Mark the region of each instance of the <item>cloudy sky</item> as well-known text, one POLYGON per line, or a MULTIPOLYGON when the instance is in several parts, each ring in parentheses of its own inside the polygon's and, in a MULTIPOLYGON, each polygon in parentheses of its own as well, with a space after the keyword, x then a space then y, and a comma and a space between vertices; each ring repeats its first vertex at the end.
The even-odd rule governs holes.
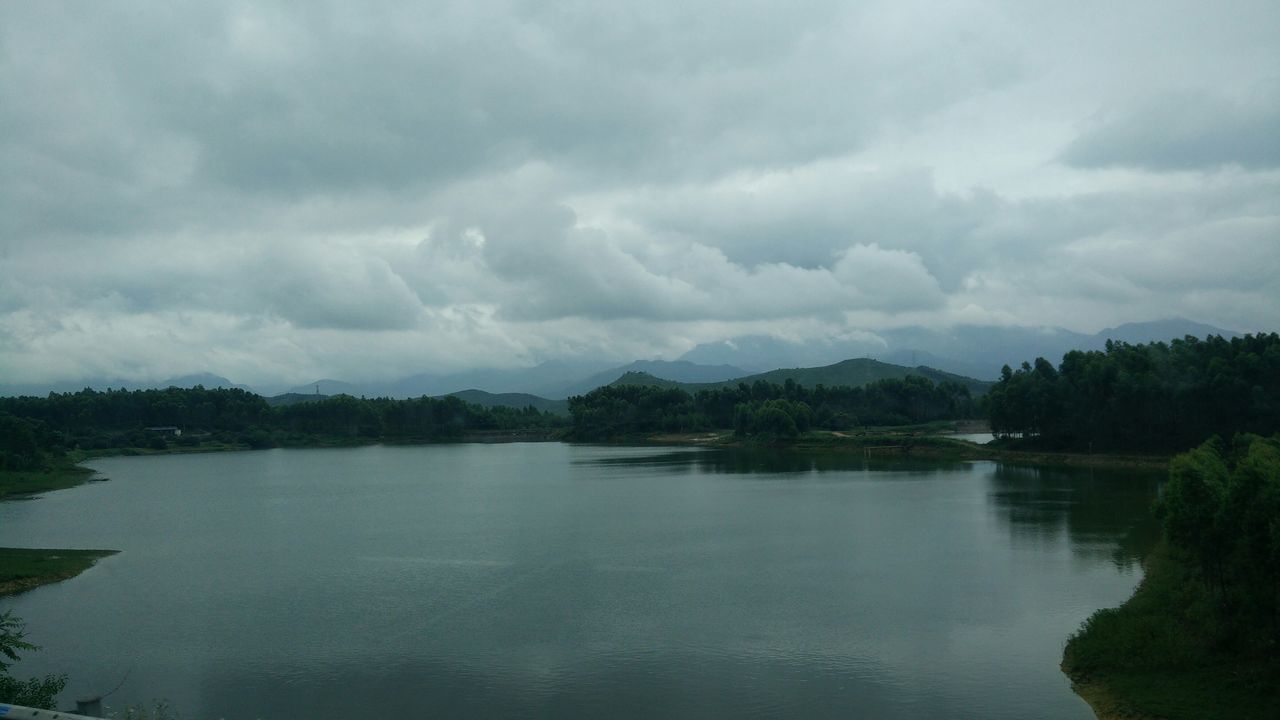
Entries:
POLYGON ((1087 333, 1124 322, 1181 316, 1239 331, 1280 330, 1280 5, 1273 0, 1198 2, 991 1, 635 2, 57 2, 0 2, 0 372, 9 383, 95 377, 154 379, 206 369, 248 383, 303 382, 318 377, 377 379, 478 366, 519 366, 554 358, 673 358, 700 342, 757 332, 797 339, 841 337, 908 325, 1056 325, 1087 333))

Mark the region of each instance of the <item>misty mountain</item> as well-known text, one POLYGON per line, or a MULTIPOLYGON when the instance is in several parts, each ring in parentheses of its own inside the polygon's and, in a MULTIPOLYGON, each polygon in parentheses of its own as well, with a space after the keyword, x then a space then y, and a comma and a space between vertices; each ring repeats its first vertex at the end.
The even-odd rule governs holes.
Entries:
POLYGON ((652 385, 669 388, 679 388, 691 393, 701 390, 735 386, 739 383, 751 384, 757 381, 781 385, 790 380, 803 387, 814 387, 818 385, 860 387, 883 379, 900 379, 910 376, 925 377, 936 383, 949 381, 966 386, 974 396, 986 393, 991 383, 922 366, 913 368, 890 364, 871 359, 860 358, 846 360, 822 367, 781 369, 714 383, 682 383, 660 378, 641 372, 629 372, 613 383, 620 385, 652 385))
POLYGON ((245 390, 252 392, 252 388, 246 385, 235 383, 225 377, 206 372, 170 378, 160 383, 149 386, 160 389, 171 387, 186 388, 201 386, 207 389, 216 389, 220 388, 245 390))
POLYGON ((781 368, 812 368, 832 365, 851 358, 868 358, 899 366, 923 366, 971 378, 994 380, 1003 365, 1016 366, 1042 356, 1056 363, 1070 350, 1102 350, 1107 339, 1136 343, 1215 335, 1231 338, 1239 333, 1183 319, 1167 319, 1125 324, 1089 335, 1052 327, 958 326, 941 330, 914 327, 886 330, 856 338, 798 342, 765 335, 743 336, 696 346, 676 361, 645 360, 616 367, 605 361, 549 361, 533 367, 504 369, 485 368, 445 374, 421 373, 390 382, 356 383, 327 378, 288 388, 251 388, 210 372, 182 375, 154 383, 100 378, 37 384, 0 384, 0 395, 45 395, 51 392, 75 392, 86 388, 139 390, 171 387, 241 388, 267 396, 285 394, 320 395, 348 394, 357 397, 435 397, 475 389, 495 394, 524 393, 555 401, 611 383, 628 372, 646 373, 654 377, 684 383, 714 383, 781 368))
POLYGON ((1103 330, 1093 336, 1099 343, 1095 349, 1103 348, 1107 339, 1134 344, 1162 341, 1166 342, 1172 339, 1190 336, 1202 339, 1211 335, 1219 335, 1228 339, 1240 336, 1240 333, 1180 318, 1137 323, 1130 323, 1103 330))
POLYGON ((309 395, 328 396, 346 394, 355 397, 370 396, 370 394, 363 392, 364 386, 332 379, 321 379, 310 383, 290 388, 283 394, 294 395, 309 395))
POLYGON ((169 387, 192 388, 198 385, 210 389, 222 388, 239 389, 253 392, 253 389, 245 385, 235 383, 224 377, 206 372, 173 377, 161 381, 151 382, 124 380, 117 378, 88 378, 79 380, 37 384, 0 384, 0 396, 43 396, 53 392, 60 393, 77 392, 87 389, 102 391, 110 389, 137 390, 164 389, 169 387))
MULTIPOLYGON (((532 367, 520 368, 480 368, 448 374, 421 373, 389 382, 349 383, 330 380, 318 380, 321 394, 345 393, 358 397, 374 397, 411 398, 425 396, 436 397, 476 389, 491 393, 528 393, 546 398, 555 397, 566 387, 609 367, 609 363, 600 361, 548 361, 532 367)), ((291 388, 288 392, 299 393, 315 392, 316 382, 291 388)))
POLYGON ((870 356, 885 352, 887 348, 885 344, 874 339, 831 339, 800 342, 763 335, 750 335, 699 345, 682 355, 678 360, 707 365, 727 365, 743 368, 753 373, 788 367, 814 367, 828 365, 845 359, 870 356))

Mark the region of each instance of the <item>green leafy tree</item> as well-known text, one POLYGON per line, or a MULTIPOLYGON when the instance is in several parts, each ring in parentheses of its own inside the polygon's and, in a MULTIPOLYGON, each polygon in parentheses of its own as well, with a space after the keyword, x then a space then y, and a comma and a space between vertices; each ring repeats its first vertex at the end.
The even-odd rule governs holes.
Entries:
POLYGON ((68 681, 65 675, 49 675, 43 678, 34 678, 22 680, 12 677, 9 672, 10 666, 19 659, 21 652, 38 650, 39 648, 25 640, 24 624, 9 611, 0 614, 0 701, 20 705, 44 709, 53 709, 57 694, 62 691, 68 681))
POLYGON ((1171 464, 1170 478, 1158 507, 1170 545, 1189 559, 1216 602, 1226 640, 1249 643, 1268 637, 1272 653, 1280 646, 1280 438, 1267 439, 1252 435, 1238 435, 1230 447, 1215 439, 1175 458, 1171 464))

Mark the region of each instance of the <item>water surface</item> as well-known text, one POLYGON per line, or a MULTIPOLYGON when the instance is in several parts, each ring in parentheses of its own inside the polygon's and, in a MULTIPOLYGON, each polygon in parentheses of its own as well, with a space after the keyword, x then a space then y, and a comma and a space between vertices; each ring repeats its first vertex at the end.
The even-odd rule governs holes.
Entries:
POLYGON ((48 494, 36 501, 0 503, 0 545, 121 549, 81 577, 4 601, 26 620, 29 637, 45 648, 14 668, 20 674, 68 672, 67 700, 122 685, 108 705, 165 697, 188 718, 331 718, 387 715, 473 717, 1091 718, 1057 668, 1065 638, 1096 608, 1119 603, 1132 591, 1152 529, 1147 510, 1157 488, 1153 476, 1038 470, 993 463, 889 462, 850 456, 531 444, 272 451, 96 460, 90 464, 112 480, 48 494))

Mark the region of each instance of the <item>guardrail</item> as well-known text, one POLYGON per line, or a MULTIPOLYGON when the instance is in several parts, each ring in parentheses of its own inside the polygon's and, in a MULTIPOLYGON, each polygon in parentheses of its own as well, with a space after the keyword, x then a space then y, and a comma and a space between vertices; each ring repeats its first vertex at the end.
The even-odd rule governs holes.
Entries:
POLYGON ((7 720, 99 720, 94 717, 66 712, 46 710, 8 704, 0 702, 0 719, 7 720))

